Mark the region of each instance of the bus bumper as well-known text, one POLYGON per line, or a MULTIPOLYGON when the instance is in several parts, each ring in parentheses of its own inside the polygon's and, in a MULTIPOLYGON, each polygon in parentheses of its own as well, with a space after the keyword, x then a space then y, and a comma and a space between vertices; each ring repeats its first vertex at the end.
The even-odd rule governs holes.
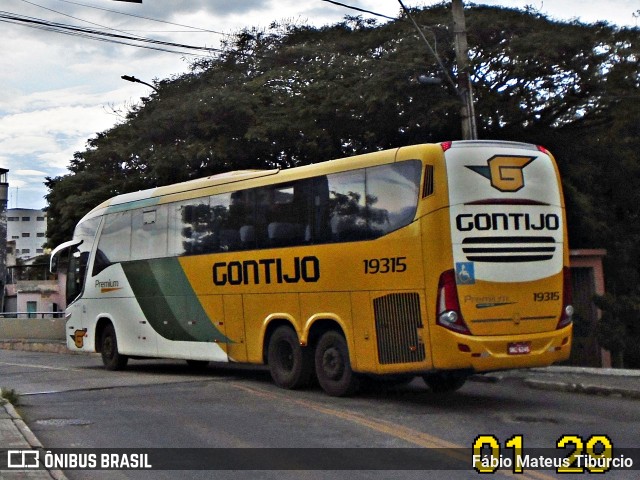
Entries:
POLYGON ((477 372, 518 368, 543 367, 568 359, 571 351, 572 324, 562 329, 549 332, 503 336, 475 336, 459 334, 438 326, 434 329, 432 337, 432 350, 433 366, 435 370, 464 369, 471 369, 477 372))

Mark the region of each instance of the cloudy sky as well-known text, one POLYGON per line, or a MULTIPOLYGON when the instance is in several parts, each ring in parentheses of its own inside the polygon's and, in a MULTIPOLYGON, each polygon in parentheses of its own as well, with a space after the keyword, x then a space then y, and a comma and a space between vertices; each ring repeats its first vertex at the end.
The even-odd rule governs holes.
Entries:
MULTIPOLYGON (((199 47, 217 47, 223 36, 251 26, 266 26, 273 21, 289 21, 319 25, 340 21, 346 15, 359 13, 323 0, 145 0, 140 4, 109 0, 0 0, 0 27, 3 35, 0 44, 0 168, 9 169, 9 208, 44 208, 46 191, 43 183, 45 176, 64 175, 74 152, 84 150, 87 139, 121 121, 118 114, 150 92, 149 87, 120 80, 124 73, 149 82, 188 71, 188 59, 200 51, 167 46, 156 46, 170 52, 94 40, 86 37, 85 29, 105 31, 115 35, 138 36, 199 47), (83 29, 72 35, 57 33, 53 23, 83 29)), ((640 0, 513 0, 477 0, 476 3, 517 7, 532 6, 556 19, 578 19, 587 23, 604 20, 617 25, 637 26, 640 0)), ((340 0, 340 2, 393 17, 399 13, 398 0, 340 0)), ((410 7, 439 3, 434 1, 403 0, 410 7)))

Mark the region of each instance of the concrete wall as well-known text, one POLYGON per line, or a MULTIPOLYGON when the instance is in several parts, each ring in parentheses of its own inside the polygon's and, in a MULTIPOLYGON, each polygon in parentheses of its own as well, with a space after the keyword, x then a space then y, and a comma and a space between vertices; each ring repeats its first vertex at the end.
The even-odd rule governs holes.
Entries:
POLYGON ((0 318, 0 349, 11 350, 34 351, 60 353, 66 353, 65 326, 66 319, 62 318, 0 318))
POLYGON ((20 339, 29 340, 42 340, 65 341, 65 318, 0 318, 0 341, 7 340, 16 340, 20 339))

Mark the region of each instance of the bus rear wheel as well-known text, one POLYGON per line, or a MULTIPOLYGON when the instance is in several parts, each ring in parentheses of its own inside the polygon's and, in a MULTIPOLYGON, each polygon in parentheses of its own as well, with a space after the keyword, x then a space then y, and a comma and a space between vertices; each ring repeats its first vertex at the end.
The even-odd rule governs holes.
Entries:
POLYGON ((305 387, 309 385, 313 371, 313 362, 310 349, 301 347, 296 332, 291 328, 287 326, 280 326, 272 334, 269 341, 267 354, 270 373, 275 383, 282 388, 291 389, 296 389, 305 387))
POLYGON ((115 330, 112 324, 108 324, 102 333, 101 340, 101 354, 104 366, 108 370, 114 371, 123 369, 126 367, 128 360, 128 356, 119 353, 115 330))
POLYGON ((426 374, 422 376, 424 381, 433 393, 446 393, 455 391, 461 388, 465 383, 469 374, 453 372, 440 372, 438 373, 426 374))
POLYGON ((356 375, 351 369, 347 344, 344 336, 336 331, 327 331, 320 338, 316 346, 315 355, 316 376, 320 385, 326 393, 332 396, 347 396, 356 392, 359 386, 359 380, 356 375))

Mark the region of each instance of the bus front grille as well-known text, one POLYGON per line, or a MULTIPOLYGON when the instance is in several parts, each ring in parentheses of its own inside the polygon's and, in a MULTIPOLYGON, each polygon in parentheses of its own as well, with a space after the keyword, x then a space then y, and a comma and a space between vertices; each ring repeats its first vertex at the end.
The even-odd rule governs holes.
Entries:
POLYGON ((514 263, 542 261, 553 259, 556 249, 554 237, 517 237, 473 237, 465 238, 462 243, 462 250, 465 255, 467 260, 479 262, 514 263))
POLYGON ((380 364, 408 363, 424 361, 425 357, 425 347, 419 338, 417 329, 422 327, 419 293, 398 293, 375 298, 373 302, 376 327, 378 355, 380 364))

